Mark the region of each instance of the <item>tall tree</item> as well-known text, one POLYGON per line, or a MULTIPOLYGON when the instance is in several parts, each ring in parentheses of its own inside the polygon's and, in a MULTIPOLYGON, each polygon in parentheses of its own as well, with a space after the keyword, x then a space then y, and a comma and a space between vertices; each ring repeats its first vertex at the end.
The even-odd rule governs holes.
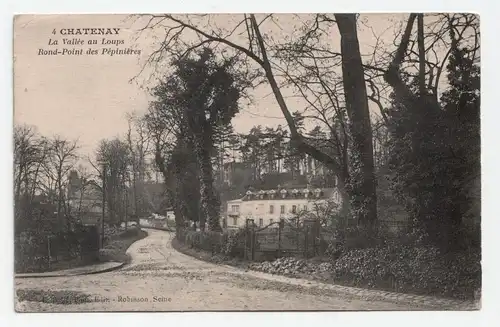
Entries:
POLYGON ((49 145, 46 139, 37 132, 36 128, 26 125, 16 125, 14 128, 14 174, 13 178, 14 182, 14 204, 15 226, 15 232, 19 233, 30 225, 34 203, 33 203, 36 193, 42 193, 49 194, 47 187, 47 183, 44 177, 45 169, 48 159, 49 145))
POLYGON ((144 196, 146 191, 144 186, 146 177, 146 158, 150 151, 151 144, 147 128, 147 124, 144 118, 134 113, 131 113, 127 115, 128 128, 127 135, 127 143, 129 148, 132 173, 132 189, 133 201, 134 215, 139 216, 145 214, 145 198, 144 196))
POLYGON ((66 193, 66 183, 70 170, 75 166, 77 157, 76 150, 77 152, 77 142, 64 139, 56 135, 54 138, 50 140, 51 156, 51 161, 49 164, 52 166, 55 176, 57 188, 57 213, 58 220, 61 224, 64 216, 68 217, 66 223, 69 227, 69 223, 70 223, 67 210, 66 193))
POLYGON ((353 152, 351 163, 351 185, 352 209, 360 222, 367 222, 372 225, 377 219, 376 181, 374 170, 373 154, 372 133, 364 72, 357 33, 356 14, 336 14, 335 16, 341 37, 341 47, 343 79, 346 108, 350 122, 350 133, 352 137, 353 152))
POLYGON ((117 138, 110 140, 102 140, 96 152, 96 156, 97 162, 96 169, 100 169, 101 172, 100 177, 106 186, 104 190, 108 208, 109 222, 111 224, 118 225, 124 221, 125 215, 124 195, 126 191, 125 184, 127 181, 125 177, 130 163, 130 156, 128 144, 124 141, 117 138))
MULTIPOLYGON (((372 146, 370 124, 366 95, 366 89, 361 58, 359 52, 359 44, 356 33, 356 16, 351 14, 336 15, 337 23, 342 38, 341 47, 342 65, 344 72, 344 81, 346 107, 351 118, 350 131, 354 131, 353 144, 354 162, 357 173, 351 177, 353 208, 361 225, 371 225, 377 219, 375 185, 372 146), (351 71, 355 74, 350 76, 351 71), (365 98, 360 100, 360 96, 365 98)), ((245 15, 238 26, 246 26, 249 46, 239 45, 228 39, 236 29, 227 35, 223 36, 215 29, 199 27, 189 19, 185 20, 172 15, 160 15, 155 18, 162 20, 168 20, 177 25, 171 29, 189 30, 195 33, 201 39, 200 43, 188 45, 187 51, 211 42, 223 44, 257 63, 270 86, 278 104, 287 122, 294 145, 300 152, 307 154, 326 165, 340 177, 344 172, 341 165, 337 159, 322 151, 309 143, 300 131, 284 97, 274 71, 270 56, 271 48, 268 46, 261 30, 262 23, 270 18, 270 14, 259 23, 255 15, 245 15)), ((162 49, 184 45, 185 42, 180 41, 181 33, 176 33, 173 37, 167 37, 162 49)), ((149 60, 156 60, 154 56, 149 60)))
POLYGON ((385 81, 391 86, 393 100, 390 112, 389 129, 391 133, 391 165, 395 175, 394 186, 399 196, 405 203, 412 216, 423 229, 425 236, 445 250, 455 249, 464 238, 459 235, 464 217, 472 205, 471 200, 468 196, 468 185, 478 178, 480 164, 479 155, 479 69, 477 65, 479 46, 478 20, 476 16, 471 14, 439 14, 438 21, 443 25, 437 36, 425 33, 425 21, 424 14, 410 14, 401 41, 384 74, 385 81), (446 37, 448 50, 440 65, 430 63, 428 50, 424 45, 430 41, 436 42, 446 37), (448 89, 439 97, 438 93, 439 77, 446 62, 448 74, 448 89), (416 74, 408 73, 404 68, 406 62, 417 62, 416 74), (417 43, 418 52, 410 51, 410 45, 417 43), (427 69, 428 66, 438 67, 435 75, 433 69, 427 69), (416 33, 412 33, 416 21, 416 33))
POLYGON ((180 148, 192 150, 199 170, 201 201, 201 211, 200 228, 205 229, 205 220, 207 218, 210 230, 216 230, 220 229, 219 217, 220 207, 218 196, 214 189, 214 182, 212 157, 215 152, 215 144, 238 110, 238 101, 242 95, 247 83, 244 78, 234 71, 234 61, 225 59, 219 60, 210 49, 205 48, 197 52, 194 56, 177 58, 172 61, 174 72, 157 86, 153 91, 153 95, 157 98, 156 106, 176 111, 178 136, 185 136, 187 146, 181 146, 180 148))

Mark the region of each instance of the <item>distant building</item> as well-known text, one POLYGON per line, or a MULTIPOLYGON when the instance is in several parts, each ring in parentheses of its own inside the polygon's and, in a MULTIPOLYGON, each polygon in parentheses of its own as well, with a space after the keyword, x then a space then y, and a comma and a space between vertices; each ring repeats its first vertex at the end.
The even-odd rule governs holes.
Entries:
POLYGON ((78 221, 85 225, 90 225, 97 224, 102 215, 102 192, 100 186, 93 180, 87 180, 79 177, 77 171, 70 171, 67 196, 68 198, 70 211, 78 221))
POLYGON ((166 217, 168 220, 175 221, 175 214, 173 210, 169 209, 168 211, 167 209, 166 216, 166 217))
POLYGON ((244 197, 240 199, 232 200, 227 202, 227 208, 226 222, 227 228, 236 228, 245 226, 246 219, 253 219, 255 224, 259 226, 265 226, 278 221, 282 218, 294 218, 300 213, 304 216, 319 206, 327 204, 328 200, 340 206, 341 198, 337 188, 313 188, 311 189, 307 188, 278 188, 274 189, 253 191, 249 190, 244 197))

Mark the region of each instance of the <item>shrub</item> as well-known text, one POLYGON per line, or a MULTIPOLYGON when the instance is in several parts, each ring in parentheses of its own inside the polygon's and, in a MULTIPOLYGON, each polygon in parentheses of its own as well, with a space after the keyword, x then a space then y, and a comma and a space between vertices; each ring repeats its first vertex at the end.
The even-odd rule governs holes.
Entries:
POLYGON ((240 229, 232 232, 227 232, 223 235, 225 235, 224 243, 222 247, 222 254, 232 257, 240 258, 244 258, 244 254, 245 240, 244 236, 245 230, 240 229))
POLYGON ((92 259, 97 254, 99 243, 99 235, 96 228, 80 226, 75 226, 75 230, 64 231, 60 231, 53 233, 37 230, 26 230, 15 237, 15 271, 19 273, 28 272, 41 272, 50 269, 49 261, 67 262, 68 266, 73 264, 74 260, 80 260, 87 261, 92 259))
POLYGON ((141 231, 140 228, 133 226, 135 227, 130 227, 126 230, 117 235, 119 236, 118 237, 123 239, 124 238, 134 237, 138 236, 140 231, 141 231))
POLYGON ((139 228, 134 228, 129 230, 118 235, 117 237, 111 238, 105 243, 105 247, 99 250, 99 261, 103 262, 110 261, 122 262, 126 262, 130 259, 126 252, 129 247, 135 242, 147 236, 147 232, 144 231, 139 228))
POLYGON ((384 288, 390 287, 394 291, 447 296, 462 298, 471 298, 476 290, 481 287, 481 276, 480 253, 476 251, 466 251, 447 255, 441 254, 436 247, 424 247, 385 245, 379 247, 349 250, 333 262, 333 271, 337 279, 347 281, 355 286, 364 286, 384 288))
POLYGON ((244 254, 244 245, 243 230, 233 231, 227 231, 222 233, 213 231, 196 231, 183 229, 179 229, 176 236, 179 242, 191 248, 210 252, 213 254, 221 254, 232 257, 238 257, 242 258, 244 254))

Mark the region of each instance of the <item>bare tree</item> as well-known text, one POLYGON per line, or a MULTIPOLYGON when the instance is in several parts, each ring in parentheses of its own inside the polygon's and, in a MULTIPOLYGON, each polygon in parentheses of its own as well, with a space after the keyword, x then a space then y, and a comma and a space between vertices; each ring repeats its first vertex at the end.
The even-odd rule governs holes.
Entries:
POLYGON ((75 165, 78 158, 77 153, 78 148, 77 141, 66 140, 59 136, 55 136, 49 140, 50 148, 50 159, 48 163, 47 171, 49 174, 55 181, 57 195, 57 217, 59 222, 63 224, 63 219, 66 215, 66 226, 70 223, 68 215, 67 205, 66 188, 69 172, 75 165))
POLYGON ((124 219, 125 212, 124 199, 124 184, 127 182, 125 177, 130 161, 130 156, 128 144, 124 141, 116 138, 112 140, 102 140, 96 152, 97 163, 94 168, 99 171, 102 181, 106 186, 104 190, 108 207, 109 219, 109 224, 120 224, 124 219))
POLYGON ((144 118, 130 112, 127 116, 128 126, 127 137, 127 141, 131 157, 133 194, 134 204, 134 215, 144 214, 145 204, 144 194, 145 190, 144 187, 146 171, 146 156, 150 153, 151 139, 148 133, 146 122, 144 118))
POLYGON ((24 125, 25 126, 16 126, 14 132, 14 177, 15 199, 19 200, 21 193, 28 194, 32 193, 31 189, 36 187, 36 173, 44 162, 46 149, 43 138, 39 135, 33 127, 24 125))
MULTIPOLYGON (((270 49, 261 31, 261 25, 272 18, 270 14, 259 22, 254 14, 246 15, 225 35, 220 28, 209 26, 201 27, 189 17, 183 18, 171 15, 152 15, 145 28, 158 25, 165 21, 175 25, 168 27, 165 39, 161 46, 150 58, 149 63, 155 64, 170 48, 172 53, 183 55, 191 50, 209 43, 222 44, 252 60, 262 69, 289 127, 292 139, 298 150, 311 156, 326 165, 338 175, 342 175, 343 169, 337 159, 310 144, 299 131, 293 116, 288 106, 277 79, 268 53, 270 49), (248 35, 248 45, 241 45, 229 39, 241 26, 248 35), (200 41, 188 43, 181 39, 184 31, 189 31, 195 34, 200 41)), ((356 170, 360 172, 353 180, 355 199, 363 199, 355 203, 357 209, 365 208, 356 212, 361 223, 370 224, 376 220, 376 205, 375 180, 373 172, 373 157, 371 128, 369 116, 365 80, 357 36, 355 15, 340 14, 335 16, 342 38, 341 44, 342 66, 344 71, 352 71, 355 75, 344 74, 343 84, 346 92, 345 96, 346 106, 351 123, 350 130, 353 136, 353 149, 357 153, 354 159, 356 170)))
POLYGON ((25 125, 16 125, 14 129, 14 208, 16 223, 16 233, 19 226, 17 223, 24 219, 28 219, 32 216, 33 200, 36 194, 44 191, 43 171, 47 160, 49 147, 45 138, 39 134, 34 127, 25 125))

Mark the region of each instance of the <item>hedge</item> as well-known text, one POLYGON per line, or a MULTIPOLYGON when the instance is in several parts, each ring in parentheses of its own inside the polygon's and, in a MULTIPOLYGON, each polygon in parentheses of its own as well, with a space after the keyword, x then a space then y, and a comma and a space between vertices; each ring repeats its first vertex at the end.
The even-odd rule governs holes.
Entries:
POLYGON ((351 286, 390 289, 398 292, 437 295, 465 299, 473 298, 476 291, 481 288, 481 260, 480 251, 463 251, 458 253, 442 254, 434 247, 418 247, 406 245, 399 246, 383 246, 371 248, 350 250, 344 253, 337 259, 332 261, 333 265, 333 272, 336 280, 348 282, 351 286))
POLYGON ((244 230, 225 231, 223 233, 211 231, 196 231, 184 229, 178 229, 176 236, 179 242, 192 248, 209 252, 213 254, 221 254, 236 258, 244 258, 244 230))
MULTIPOLYGON (((362 233, 353 233, 338 247, 338 243, 333 244, 329 249, 331 268, 331 274, 334 278, 334 282, 357 287, 366 287, 408 293, 431 295, 467 299, 475 297, 475 293, 481 288, 481 250, 476 248, 465 251, 443 254, 435 247, 421 245, 411 242, 410 238, 389 241, 381 239, 367 241, 362 233), (368 248, 365 243, 371 243, 368 248)), ((222 233, 209 231, 196 231, 184 229, 178 229, 176 238, 179 242, 191 248, 234 258, 244 258, 244 230, 226 231, 222 233)))

